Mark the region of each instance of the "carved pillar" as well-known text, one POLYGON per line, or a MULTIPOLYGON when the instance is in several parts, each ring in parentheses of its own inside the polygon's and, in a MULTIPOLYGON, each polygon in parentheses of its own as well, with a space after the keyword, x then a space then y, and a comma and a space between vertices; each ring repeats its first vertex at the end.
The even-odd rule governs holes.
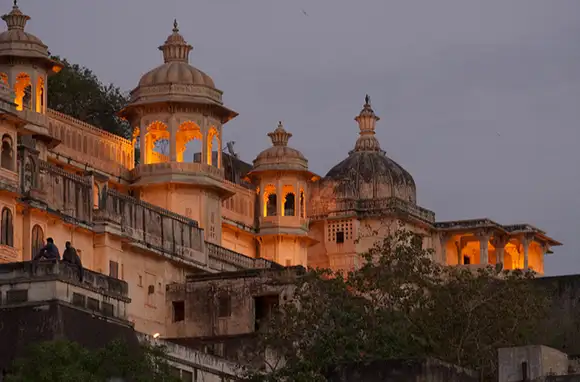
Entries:
POLYGON ((35 112, 39 111, 37 109, 37 99, 38 77, 38 72, 39 71, 35 70, 32 72, 31 79, 31 95, 30 110, 35 112))
POLYGON ((264 212, 266 207, 266 204, 264 200, 264 186, 265 186, 264 182, 260 182, 259 189, 259 198, 258 202, 259 210, 259 216, 261 217, 265 216, 264 212))
POLYGON ((452 235, 443 232, 439 234, 439 237, 441 245, 441 260, 443 265, 447 265, 447 244, 449 241, 452 235))
POLYGON ((170 162, 176 162, 177 160, 177 139, 178 123, 174 115, 172 115, 169 119, 169 127, 168 125, 170 136, 169 143, 170 147, 169 149, 170 153, 169 158, 170 162))
POLYGON ((204 115, 203 118, 203 126, 201 126, 202 137, 201 146, 201 158, 200 163, 207 164, 209 164, 208 159, 208 144, 209 146, 208 137, 208 117, 204 115))
POLYGON ((147 163, 147 152, 148 148, 146 140, 146 133, 147 127, 144 120, 140 119, 139 121, 140 131, 140 164, 143 165, 147 163))
POLYGON ((529 247, 532 241, 533 241, 533 236, 531 235, 527 235, 527 234, 523 236, 522 241, 523 250, 524 256, 524 270, 528 270, 529 268, 529 247))
POLYGON ((223 126, 221 124, 217 127, 218 131, 218 143, 219 147, 217 147, 217 163, 216 167, 221 168, 222 168, 222 151, 223 144, 222 139, 223 135, 222 134, 223 130, 223 126))
POLYGON ((457 257, 458 255, 457 263, 460 265, 464 264, 463 260, 462 251, 465 247, 467 244, 468 243, 464 241, 460 239, 460 240, 455 241, 455 245, 457 250, 457 257))
POLYGON ((488 246, 490 237, 489 233, 485 231, 482 231, 477 234, 478 240, 479 238, 480 250, 480 264, 484 264, 485 265, 489 264, 488 246))
POLYGON ((283 196, 284 198, 282 187, 281 175, 282 174, 278 173, 276 179, 276 216, 282 216, 283 214, 282 209, 283 211, 283 196))
POLYGON ((507 236, 501 235, 494 235, 492 239, 491 238, 491 243, 494 247, 496 251, 496 263, 504 263, 505 246, 507 245, 509 239, 507 236))

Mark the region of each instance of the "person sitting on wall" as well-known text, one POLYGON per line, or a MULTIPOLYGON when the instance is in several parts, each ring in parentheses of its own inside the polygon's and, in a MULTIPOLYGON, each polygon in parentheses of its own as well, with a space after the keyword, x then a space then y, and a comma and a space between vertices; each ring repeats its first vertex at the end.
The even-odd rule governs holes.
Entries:
POLYGON ((68 240, 65 244, 65 250, 63 253, 63 262, 69 263, 73 266, 77 267, 79 274, 79 279, 82 283, 83 279, 83 270, 82 263, 80 257, 77 253, 76 249, 75 249, 68 240))
POLYGON ((47 243, 44 247, 43 246, 33 259, 33 261, 37 261, 43 258, 47 260, 60 260, 60 256, 59 251, 55 244, 53 239, 50 237, 46 239, 47 243))

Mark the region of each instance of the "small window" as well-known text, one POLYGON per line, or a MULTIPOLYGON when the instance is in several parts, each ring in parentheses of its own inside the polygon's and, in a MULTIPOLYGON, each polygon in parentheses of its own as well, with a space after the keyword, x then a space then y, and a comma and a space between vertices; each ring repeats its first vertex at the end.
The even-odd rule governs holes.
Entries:
POLYGON ((185 317, 185 302, 183 301, 174 301, 172 302, 173 314, 173 322, 179 322, 184 321, 185 317))
POLYGON ((470 264, 470 257, 468 256, 463 256, 463 264, 468 265, 470 264))
POLYGON ((138 281, 138 286, 141 287, 143 286, 142 280, 142 276, 140 275, 139 274, 138 281))
POLYGON ((109 261, 109 276, 114 278, 118 278, 119 265, 117 262, 113 261, 109 261))
POLYGON ((155 286, 153 285, 149 285, 148 288, 148 294, 151 295, 155 293, 155 286))
POLYGON ((339 231, 337 232, 336 233, 336 243, 344 243, 345 239, 345 236, 343 231, 339 231))
POLYGON ((223 295, 219 297, 218 304, 218 317, 229 317, 231 314, 231 299, 229 295, 223 295))

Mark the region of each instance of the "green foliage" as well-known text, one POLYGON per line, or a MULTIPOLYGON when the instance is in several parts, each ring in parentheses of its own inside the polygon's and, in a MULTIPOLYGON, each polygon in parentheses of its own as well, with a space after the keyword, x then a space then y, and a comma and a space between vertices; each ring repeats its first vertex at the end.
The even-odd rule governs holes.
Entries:
POLYGON ((378 243, 365 255, 362 267, 345 276, 326 270, 310 270, 303 276, 297 277, 293 284, 295 289, 292 301, 284 304, 260 336, 259 348, 269 350, 266 359, 266 371, 250 373, 248 381, 278 381, 287 379, 298 382, 325 381, 324 374, 337 365, 353 362, 392 358, 417 357, 431 357, 470 368, 490 377, 496 372, 497 347, 522 345, 531 342, 547 310, 547 296, 535 289, 529 281, 533 276, 532 272, 504 271, 500 274, 492 267, 472 271, 462 267, 444 267, 432 261, 432 251, 423 249, 420 238, 411 232, 400 231, 378 243))
POLYGON ((163 348, 155 346, 143 346, 140 352, 130 351, 126 344, 120 341, 114 341, 102 349, 92 351, 84 348, 76 343, 68 341, 53 341, 40 343, 31 346, 25 357, 16 360, 13 365, 12 372, 6 379, 7 382, 79 382, 103 382, 112 377, 124 378, 128 381, 141 382, 179 382, 179 378, 171 376, 169 366, 164 357, 165 353, 163 348))
POLYGON ((88 123, 112 133, 130 139, 131 133, 129 124, 117 117, 116 113, 128 103, 128 96, 117 87, 111 84, 107 85, 103 84, 90 69, 75 64, 71 64, 66 60, 54 55, 52 59, 59 61, 65 66, 58 74, 49 77, 48 84, 48 107, 88 123))

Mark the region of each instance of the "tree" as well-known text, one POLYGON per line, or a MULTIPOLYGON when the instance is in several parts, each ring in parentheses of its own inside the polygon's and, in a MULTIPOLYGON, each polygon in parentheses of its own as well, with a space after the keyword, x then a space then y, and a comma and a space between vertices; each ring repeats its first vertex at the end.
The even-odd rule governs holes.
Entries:
POLYGON ((11 374, 6 377, 6 382, 51 382, 55 381, 64 382, 102 382, 114 377, 123 378, 128 381, 143 382, 177 382, 181 380, 171 375, 169 366, 165 359, 165 350, 158 346, 143 346, 140 352, 131 351, 124 342, 114 341, 102 349, 92 351, 84 348, 75 342, 65 341, 52 341, 35 344, 29 348, 25 357, 17 359, 13 365, 11 374))
MULTIPOLYGON (((267 349, 266 369, 259 372, 250 372, 247 377, 254 381, 326 381, 324 375, 334 367, 347 363, 391 358, 432 357, 479 371, 482 375, 491 376, 496 373, 496 353, 498 347, 515 346, 531 342, 547 310, 547 296, 528 281, 534 276, 532 272, 512 271, 498 272, 492 267, 472 271, 462 267, 444 267, 432 261, 432 251, 423 249, 421 238, 410 232, 398 231, 391 236, 379 242, 365 255, 362 267, 345 275, 325 270, 311 270, 293 280, 294 295, 291 302, 283 304, 260 335, 258 348, 267 349)), ((273 283, 289 281, 273 279, 273 283)))
POLYGON ((75 64, 71 64, 66 60, 54 55, 50 58, 61 62, 64 66, 62 70, 48 79, 48 107, 93 125, 114 134, 127 138, 131 138, 131 129, 128 123, 117 117, 116 113, 128 103, 128 96, 117 87, 112 84, 104 85, 90 69, 75 64))

